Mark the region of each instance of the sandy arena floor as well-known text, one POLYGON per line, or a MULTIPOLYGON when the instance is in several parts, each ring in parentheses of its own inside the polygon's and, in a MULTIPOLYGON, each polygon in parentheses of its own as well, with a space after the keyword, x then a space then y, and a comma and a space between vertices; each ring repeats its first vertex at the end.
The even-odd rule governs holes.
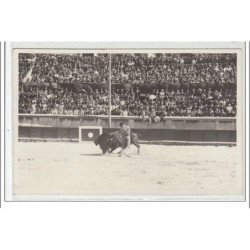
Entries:
POLYGON ((119 157, 115 154, 108 155, 102 155, 100 149, 92 143, 18 143, 18 163, 14 168, 14 194, 19 195, 125 195, 238 195, 242 193, 242 179, 241 166, 237 166, 236 161, 236 147, 231 147, 223 146, 219 147, 211 146, 171 146, 149 145, 141 145, 141 154, 137 156, 135 147, 131 145, 131 159, 125 156, 119 157))

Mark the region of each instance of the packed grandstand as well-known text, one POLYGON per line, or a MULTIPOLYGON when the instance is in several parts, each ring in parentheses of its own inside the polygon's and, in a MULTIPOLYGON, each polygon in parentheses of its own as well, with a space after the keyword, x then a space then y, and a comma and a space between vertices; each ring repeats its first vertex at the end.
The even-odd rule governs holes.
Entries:
MULTIPOLYGON (((236 54, 210 54, 206 53, 178 54, 133 54, 112 54, 111 65, 111 72, 112 92, 111 99, 112 109, 111 114, 125 116, 139 116, 156 122, 167 116, 204 116, 229 117, 236 116, 236 85, 237 79, 236 54)), ((98 115, 109 115, 109 106, 108 87, 110 70, 109 65, 109 54, 55 54, 51 53, 41 54, 19 53, 19 113, 26 114, 98 115)))

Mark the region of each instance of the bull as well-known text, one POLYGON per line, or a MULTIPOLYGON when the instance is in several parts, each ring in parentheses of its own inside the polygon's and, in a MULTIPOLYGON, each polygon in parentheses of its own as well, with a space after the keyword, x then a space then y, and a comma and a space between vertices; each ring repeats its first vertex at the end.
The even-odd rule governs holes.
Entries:
MULTIPOLYGON (((99 145, 104 155, 106 152, 111 153, 115 150, 120 147, 122 150, 120 151, 122 151, 126 148, 127 144, 126 137, 122 135, 119 131, 112 133, 109 133, 105 132, 98 137, 94 142, 97 147, 99 145)), ((140 147, 138 138, 139 134, 132 132, 130 134, 130 144, 134 144, 137 148, 138 155, 140 152, 140 147)))

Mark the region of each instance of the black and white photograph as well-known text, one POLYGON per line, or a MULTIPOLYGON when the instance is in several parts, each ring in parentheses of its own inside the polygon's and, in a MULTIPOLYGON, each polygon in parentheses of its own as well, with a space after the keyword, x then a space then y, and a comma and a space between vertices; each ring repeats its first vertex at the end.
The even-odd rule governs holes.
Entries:
POLYGON ((250 226, 249 146, 250 70, 249 1, 208 1, 190 0, 167 1, 163 0, 149 1, 82 0, 62 1, 2 0, 1 4, 0 25, 0 76, 1 80, 0 115, 1 139, 0 172, 0 249, 7 250, 58 250, 101 250, 153 250, 169 249, 174 250, 250 250, 249 236, 250 226))
POLYGON ((8 43, 6 49, 7 53, 7 92, 12 93, 7 99, 7 143, 11 148, 7 156, 6 175, 6 199, 14 201, 39 200, 49 200, 82 201, 86 200, 177 201, 245 201, 244 127, 245 97, 245 43, 109 43, 105 44, 77 43, 8 43))

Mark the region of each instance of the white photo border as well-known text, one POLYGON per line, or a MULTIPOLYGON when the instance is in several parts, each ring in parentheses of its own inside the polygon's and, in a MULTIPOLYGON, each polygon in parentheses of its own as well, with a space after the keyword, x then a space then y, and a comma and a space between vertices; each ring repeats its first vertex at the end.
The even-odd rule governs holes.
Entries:
POLYGON ((246 42, 9 42, 5 44, 5 132, 5 169, 4 173, 5 177, 5 201, 90 201, 246 201, 246 144, 245 140, 246 128, 246 81, 246 42), (156 196, 116 196, 97 196, 93 195, 89 196, 83 195, 38 195, 34 196, 30 195, 20 196, 13 195, 12 181, 13 175, 13 141, 14 140, 13 133, 13 81, 12 83, 13 53, 14 49, 61 49, 92 50, 123 50, 139 50, 152 49, 179 50, 222 49, 237 49, 241 51, 241 58, 237 57, 237 65, 240 61, 240 74, 240 78, 236 81, 242 83, 239 93, 237 85, 237 111, 239 106, 241 110, 237 112, 237 147, 239 138, 242 145, 242 179, 243 191, 242 195, 236 196, 156 196), (239 123, 239 117, 241 118, 239 123))

